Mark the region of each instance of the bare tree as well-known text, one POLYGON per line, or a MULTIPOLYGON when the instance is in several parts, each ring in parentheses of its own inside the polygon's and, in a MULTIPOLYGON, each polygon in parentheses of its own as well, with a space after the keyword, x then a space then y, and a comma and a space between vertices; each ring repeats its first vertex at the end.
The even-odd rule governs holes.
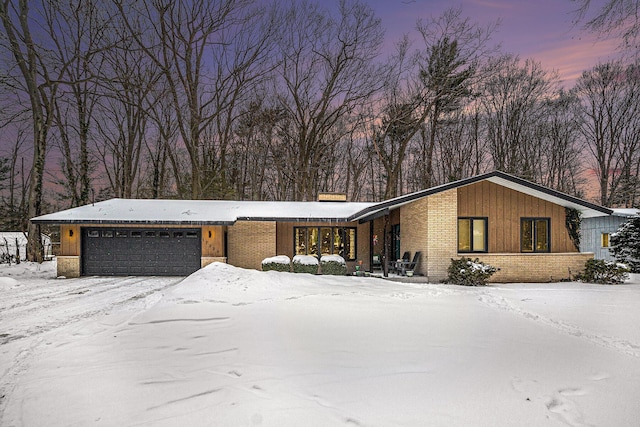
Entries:
POLYGON ((281 64, 278 69, 279 86, 276 90, 280 104, 289 119, 287 128, 281 128, 291 152, 288 159, 292 175, 295 179, 294 198, 300 200, 315 199, 320 175, 326 167, 331 167, 333 161, 331 157, 332 147, 343 137, 349 134, 348 126, 337 128, 347 122, 347 118, 356 107, 366 101, 380 86, 380 76, 373 62, 379 52, 383 34, 380 20, 374 14, 370 7, 359 1, 340 0, 337 16, 332 16, 317 5, 305 2, 292 5, 286 17, 287 23, 280 42, 281 64))
MULTIPOLYGON (((408 73, 404 70, 394 71, 388 81, 387 90, 390 94, 385 97, 388 101, 382 110, 384 116, 374 138, 376 150, 385 170, 387 182, 384 198, 395 197, 400 190, 399 180, 402 175, 402 167, 409 144, 416 135, 421 136, 418 155, 412 153, 413 168, 419 170, 418 185, 424 188, 433 184, 433 162, 437 131, 440 121, 445 115, 454 113, 464 105, 464 100, 471 95, 471 87, 474 81, 481 76, 477 71, 483 58, 493 50, 488 44, 494 25, 483 28, 462 17, 460 9, 450 9, 440 17, 417 25, 425 48, 417 56, 414 69, 408 73)), ((398 44, 398 56, 393 62, 399 65, 405 64, 406 46, 406 42, 398 44)))
POLYGON ((437 136, 438 146, 436 161, 437 166, 434 170, 434 185, 458 180, 485 172, 487 167, 486 141, 481 129, 482 123, 478 102, 467 106, 466 111, 458 111, 453 115, 449 116, 447 121, 443 122, 439 128, 437 136))
POLYGON ((178 159, 179 151, 178 146, 178 128, 175 113, 161 81, 154 85, 154 89, 147 99, 148 105, 144 108, 156 132, 143 140, 146 150, 147 166, 144 171, 146 182, 146 190, 145 197, 158 198, 187 193, 178 159))
MULTIPOLYGON (((196 0, 188 3, 165 0, 150 0, 126 3, 122 0, 114 0, 124 23, 135 43, 162 72, 175 113, 180 136, 189 157, 190 198, 202 198, 210 184, 204 181, 221 182, 225 178, 220 176, 207 177, 206 172, 212 170, 211 162, 225 153, 212 153, 212 142, 220 134, 210 127, 217 120, 222 120, 220 116, 228 113, 238 94, 238 86, 247 81, 242 75, 256 59, 264 53, 259 40, 253 40, 251 47, 240 38, 247 22, 262 15, 248 8, 249 2, 242 0, 222 0, 218 1, 196 0), (230 61, 227 52, 237 46, 241 47, 234 57, 238 62, 230 61), (208 60, 212 55, 215 60, 207 67, 208 60), (225 60, 217 62, 221 57, 225 60)), ((230 126, 230 122, 226 120, 224 126, 230 126)))
POLYGON ((577 21, 585 21, 584 26, 587 30, 607 35, 614 35, 622 38, 623 42, 623 48, 631 49, 637 53, 638 49, 637 41, 640 34, 640 1, 636 0, 607 0, 594 6, 593 0, 570 0, 579 5, 575 13, 577 21), (597 7, 595 14, 588 13, 597 7))
POLYGON ((149 130, 149 112, 157 101, 157 97, 166 94, 158 91, 156 86, 162 74, 156 64, 137 48, 137 44, 127 37, 126 33, 114 30, 111 35, 114 40, 110 43, 115 47, 102 52, 101 59, 104 63, 100 79, 100 96, 97 108, 96 132, 100 137, 101 143, 96 145, 96 150, 102 163, 104 172, 108 179, 111 194, 117 197, 130 198, 136 195, 138 190, 143 149, 149 130))
POLYGON ((605 206, 624 205, 630 201, 627 197, 620 198, 622 189, 631 182, 634 161, 637 157, 639 133, 635 132, 640 110, 640 81, 637 65, 625 66, 620 62, 616 61, 597 65, 592 69, 584 72, 576 84, 576 91, 581 100, 581 112, 583 117, 581 130, 589 150, 593 156, 594 168, 599 181, 600 203, 605 206))
POLYGON ((579 106, 579 100, 574 93, 560 90, 542 102, 541 110, 545 112, 542 122, 539 127, 541 139, 540 141, 544 148, 536 173, 536 181, 541 184, 568 194, 583 196, 581 189, 585 179, 581 178, 583 169, 583 152, 585 147, 581 138, 579 118, 576 111, 579 106))
POLYGON ((541 108, 543 100, 551 93, 553 76, 543 69, 540 64, 532 60, 527 60, 521 65, 519 58, 511 55, 507 55, 493 61, 489 66, 493 71, 483 84, 480 98, 486 123, 486 136, 494 168, 531 180, 535 180, 536 167, 539 163, 544 149, 540 142, 538 128, 544 117, 541 108))
MULTIPOLYGON (((59 64, 55 66, 48 61, 50 57, 45 55, 42 43, 38 44, 33 37, 31 27, 34 21, 30 8, 31 2, 24 0, 1 0, 0 5, 0 19, 6 44, 2 46, 7 49, 13 57, 18 73, 15 77, 24 91, 29 100, 32 126, 33 146, 33 159, 29 184, 27 214, 31 218, 42 214, 43 192, 43 180, 45 165, 48 133, 52 125, 53 117, 53 102, 61 75, 63 75, 66 64, 59 64), (55 75, 50 75, 51 70, 55 70, 55 75)), ((39 225, 29 222, 28 229, 27 260, 41 262, 44 258, 39 225)))
POLYGON ((44 9, 48 35, 51 39, 54 47, 52 53, 58 57, 58 62, 67 64, 63 77, 66 82, 61 82, 57 97, 53 104, 56 135, 62 156, 61 160, 63 179, 58 179, 65 191, 64 198, 69 200, 70 207, 89 203, 91 189, 90 174, 92 166, 89 156, 89 146, 92 128, 93 115, 98 96, 97 85, 104 56, 100 54, 102 50, 110 48, 105 36, 109 31, 110 19, 102 4, 93 0, 87 0, 78 5, 76 1, 60 1, 46 0, 44 9))
POLYGON ((281 164, 278 160, 278 156, 274 155, 278 145, 278 127, 284 118, 284 111, 280 108, 268 106, 263 96, 250 103, 244 113, 240 116, 235 129, 237 139, 232 148, 232 165, 230 169, 231 181, 236 184, 235 192, 239 199, 258 200, 271 199, 274 195, 269 192, 267 181, 271 181, 271 185, 277 185, 281 180, 275 171, 281 168, 281 164))

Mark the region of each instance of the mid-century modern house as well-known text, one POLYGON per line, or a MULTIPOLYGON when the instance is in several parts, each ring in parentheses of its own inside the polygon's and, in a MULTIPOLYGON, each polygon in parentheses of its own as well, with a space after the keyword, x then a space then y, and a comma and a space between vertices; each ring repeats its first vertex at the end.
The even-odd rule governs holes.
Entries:
POLYGON ((245 268, 260 269, 262 259, 277 255, 313 255, 338 254, 344 257, 351 272, 359 264, 368 271, 383 252, 385 238, 390 240, 390 261, 399 258, 401 253, 422 253, 414 272, 430 282, 439 282, 444 278, 451 259, 463 256, 475 257, 501 269, 492 277, 495 282, 535 282, 565 279, 582 270, 586 261, 594 257, 593 252, 581 252, 574 243, 566 226, 567 207, 578 210, 584 218, 611 215, 611 210, 498 171, 494 171, 377 203, 356 203, 344 201, 277 202, 197 200, 144 200, 114 199, 33 218, 34 223, 60 224, 61 243, 57 274, 68 277, 87 275, 186 275, 214 261, 219 261, 245 268))
POLYGON ((611 215, 603 215, 586 218, 582 220, 581 229, 580 251, 585 252, 593 252, 595 259, 601 259, 611 261, 614 259, 610 251, 610 238, 612 234, 616 232, 621 225, 631 218, 640 215, 640 209, 628 208, 614 208, 611 215))

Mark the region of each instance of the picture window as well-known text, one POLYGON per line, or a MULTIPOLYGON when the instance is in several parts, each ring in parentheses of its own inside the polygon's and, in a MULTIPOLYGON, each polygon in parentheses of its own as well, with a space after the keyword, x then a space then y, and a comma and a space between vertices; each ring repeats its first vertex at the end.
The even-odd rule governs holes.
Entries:
POLYGON ((325 255, 339 255, 348 261, 354 261, 357 257, 356 251, 357 245, 357 229, 354 227, 294 227, 294 250, 297 255, 310 255, 318 257, 325 255))
POLYGON ((488 234, 487 232, 488 218, 471 218, 458 218, 458 252, 487 252, 488 242, 488 234))
POLYGON ((550 252, 550 218, 521 218, 521 251, 529 253, 546 252, 550 252))

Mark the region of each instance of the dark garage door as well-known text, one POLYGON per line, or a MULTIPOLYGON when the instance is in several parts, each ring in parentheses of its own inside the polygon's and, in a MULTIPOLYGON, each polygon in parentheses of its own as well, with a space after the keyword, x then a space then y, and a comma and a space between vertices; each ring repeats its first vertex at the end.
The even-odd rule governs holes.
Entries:
POLYGON ((82 274, 87 275, 112 275, 116 276, 135 275, 188 275, 199 269, 201 265, 201 242, 199 229, 193 229, 107 228, 88 228, 82 228, 82 274))

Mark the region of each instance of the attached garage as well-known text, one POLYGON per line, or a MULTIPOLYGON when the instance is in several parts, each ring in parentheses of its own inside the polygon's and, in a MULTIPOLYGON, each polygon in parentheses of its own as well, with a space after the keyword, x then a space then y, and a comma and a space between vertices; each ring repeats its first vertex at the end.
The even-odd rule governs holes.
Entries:
POLYGON ((153 275, 176 276, 188 275, 201 268, 201 234, 199 228, 133 228, 83 227, 82 232, 82 275, 111 275, 115 276, 132 275, 153 275))

